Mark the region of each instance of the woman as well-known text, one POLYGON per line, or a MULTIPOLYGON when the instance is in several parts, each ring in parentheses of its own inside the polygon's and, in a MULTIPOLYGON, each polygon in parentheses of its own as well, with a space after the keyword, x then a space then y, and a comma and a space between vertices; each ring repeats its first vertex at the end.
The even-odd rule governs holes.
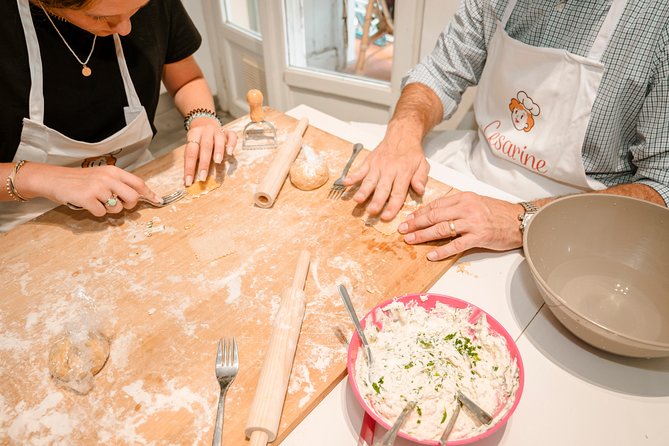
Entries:
POLYGON ((0 126, 0 176, 6 183, 0 194, 0 230, 6 230, 59 204, 70 203, 84 208, 97 217, 135 207, 140 196, 159 203, 160 198, 138 177, 127 171, 150 160, 149 144, 153 134, 153 122, 162 81, 185 119, 187 132, 183 182, 188 186, 198 179, 205 179, 212 159, 218 164, 222 161, 226 148, 230 154, 237 140, 234 133, 221 131, 212 96, 193 55, 201 43, 200 36, 179 0, 16 0, 1 17, 0 37, 4 43, 0 49, 0 99, 3 108, 0 126))

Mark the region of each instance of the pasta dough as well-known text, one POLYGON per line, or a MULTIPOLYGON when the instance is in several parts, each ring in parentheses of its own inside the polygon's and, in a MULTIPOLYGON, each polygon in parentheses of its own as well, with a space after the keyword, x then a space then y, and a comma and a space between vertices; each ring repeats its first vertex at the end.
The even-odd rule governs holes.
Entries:
POLYGON ((205 181, 198 181, 194 182, 191 186, 186 187, 187 195, 193 198, 196 198, 209 192, 221 186, 221 182, 218 180, 217 176, 214 170, 214 175, 209 175, 205 181))
POLYGON ((400 224, 407 219, 410 214, 415 211, 423 205, 439 197, 441 192, 433 189, 427 188, 422 198, 411 189, 402 208, 392 220, 388 221, 384 221, 380 219, 380 214, 376 216, 371 216, 366 213, 361 217, 366 226, 370 226, 379 232, 385 235, 389 235, 398 234, 397 230, 400 224))
POLYGON ((189 240, 189 244, 195 253, 197 259, 201 262, 208 263, 231 254, 236 251, 236 245, 228 229, 224 228, 216 231, 208 231, 206 234, 189 240))
POLYGON ((49 370, 52 376, 61 384, 81 394, 86 394, 93 388, 93 376, 98 374, 105 364, 110 353, 110 344, 108 339, 99 332, 91 332, 73 333, 69 332, 56 340, 49 353, 49 370))
POLYGON ((321 155, 314 152, 312 148, 305 144, 302 149, 302 156, 298 157, 292 165, 290 169, 290 177, 291 183, 301 190, 308 191, 316 189, 326 183, 329 177, 329 169, 325 160, 321 155))

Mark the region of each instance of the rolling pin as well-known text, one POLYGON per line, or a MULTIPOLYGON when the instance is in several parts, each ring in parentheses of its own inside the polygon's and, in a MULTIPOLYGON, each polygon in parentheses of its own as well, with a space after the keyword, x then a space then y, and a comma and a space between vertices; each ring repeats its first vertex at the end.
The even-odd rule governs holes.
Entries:
POLYGON ((254 196, 254 200, 256 205, 262 208, 270 208, 273 204, 279 192, 287 177, 291 165, 296 158, 301 148, 302 142, 302 137, 308 125, 308 118, 302 118, 298 123, 296 129, 292 132, 288 138, 280 147, 265 176, 259 185, 254 196))
POLYGON ((273 327, 267 352, 264 360, 256 390, 245 429, 245 434, 250 440, 250 446, 265 446, 276 439, 278 429, 302 322, 305 310, 305 294, 303 290, 309 266, 310 256, 309 251, 303 250, 299 256, 293 281, 291 286, 283 292, 280 306, 273 323, 273 327))

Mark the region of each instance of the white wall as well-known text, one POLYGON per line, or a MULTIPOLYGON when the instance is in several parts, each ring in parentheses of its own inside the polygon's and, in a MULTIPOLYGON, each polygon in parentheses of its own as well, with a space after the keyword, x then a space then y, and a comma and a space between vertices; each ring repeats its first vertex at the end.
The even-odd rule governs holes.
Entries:
POLYGON ((211 89, 213 94, 216 95, 217 91, 214 73, 214 65, 212 61, 212 57, 209 45, 209 40, 206 28, 202 6, 202 1, 213 1, 211 0, 182 0, 183 4, 202 36, 203 40, 201 47, 195 54, 195 58, 203 71, 211 89))

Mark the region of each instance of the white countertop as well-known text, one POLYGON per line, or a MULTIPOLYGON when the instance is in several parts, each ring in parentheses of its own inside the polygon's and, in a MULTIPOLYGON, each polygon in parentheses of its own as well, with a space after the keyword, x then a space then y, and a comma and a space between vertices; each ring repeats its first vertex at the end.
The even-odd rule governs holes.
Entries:
MULTIPOLYGON (((429 292, 444 294, 462 299, 482 308, 500 322, 516 341, 524 363, 525 383, 519 406, 506 425, 477 445, 605 445, 610 446, 669 445, 669 358, 648 360, 619 357, 596 349, 579 340, 564 328, 545 305, 533 281, 522 252, 518 249, 503 253, 480 250, 467 253, 435 283, 429 292)), ((357 445, 363 412, 344 378, 281 444, 285 446, 344 446, 357 445)), ((374 149, 381 136, 362 126, 354 126, 331 117, 306 106, 298 106, 287 113, 295 118, 308 117, 311 125, 353 142, 361 142, 369 149, 374 149)), ((430 176, 459 189, 514 200, 512 196, 444 166, 431 163, 430 176)), ((395 445, 404 446, 414 444, 399 438, 395 445)), ((383 435, 383 427, 376 430, 376 439, 383 435)))

